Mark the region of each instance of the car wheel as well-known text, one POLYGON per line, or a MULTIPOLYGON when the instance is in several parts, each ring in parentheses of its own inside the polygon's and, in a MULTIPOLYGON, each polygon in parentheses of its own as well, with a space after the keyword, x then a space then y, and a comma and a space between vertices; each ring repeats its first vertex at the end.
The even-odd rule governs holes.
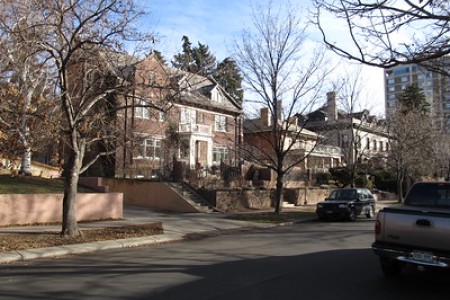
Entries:
POLYGON ((323 215, 318 215, 318 219, 321 221, 327 221, 327 217, 323 215))
POLYGON ((403 264, 397 260, 383 257, 380 257, 380 262, 381 268, 385 276, 390 277, 396 277, 400 276, 403 268, 403 264))
POLYGON ((352 208, 350 211, 348 218, 350 222, 351 220, 352 222, 356 220, 357 216, 357 214, 355 208, 352 208))
POLYGON ((369 218, 373 218, 375 215, 375 210, 373 206, 371 206, 373 205, 369 206, 369 209, 367 213, 366 212, 366 217, 369 218))

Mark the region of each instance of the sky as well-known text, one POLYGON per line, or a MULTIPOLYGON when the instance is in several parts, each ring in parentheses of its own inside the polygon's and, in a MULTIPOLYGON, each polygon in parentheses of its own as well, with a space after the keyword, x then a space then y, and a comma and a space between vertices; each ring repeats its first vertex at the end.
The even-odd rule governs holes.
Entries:
MULTIPOLYGON (((252 3, 262 4, 263 1, 252 0, 141 0, 145 8, 149 13, 144 24, 154 31, 157 39, 155 49, 162 52, 167 61, 171 60, 173 55, 180 52, 182 44, 181 40, 184 35, 188 37, 194 47, 199 42, 208 46, 210 50, 216 57, 219 62, 230 55, 233 41, 239 38, 243 30, 252 27, 251 12, 252 3)), ((383 73, 382 69, 364 66, 361 74, 366 92, 366 99, 361 100, 373 115, 384 115, 384 96, 383 73)), ((294 5, 298 5, 306 19, 307 9, 311 7, 311 0, 290 0, 294 5)), ((343 31, 339 26, 333 26, 333 36, 338 38, 343 31)), ((311 30, 309 37, 312 41, 320 41, 321 37, 311 30)), ((355 68, 344 62, 341 69, 355 68)), ((287 0, 279 0, 274 2, 275 5, 289 1, 287 0)), ((334 25, 334 20, 328 19, 329 23, 334 25)), ((334 54, 334 59, 338 62, 338 57, 334 54)))

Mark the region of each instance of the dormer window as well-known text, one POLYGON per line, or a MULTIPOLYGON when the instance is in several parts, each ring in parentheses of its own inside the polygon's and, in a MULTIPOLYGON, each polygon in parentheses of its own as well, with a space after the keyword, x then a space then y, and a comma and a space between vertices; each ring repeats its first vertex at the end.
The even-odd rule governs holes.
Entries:
POLYGON ((214 88, 211 92, 211 99, 214 103, 215 102, 221 103, 222 101, 222 96, 218 89, 216 88, 214 88))

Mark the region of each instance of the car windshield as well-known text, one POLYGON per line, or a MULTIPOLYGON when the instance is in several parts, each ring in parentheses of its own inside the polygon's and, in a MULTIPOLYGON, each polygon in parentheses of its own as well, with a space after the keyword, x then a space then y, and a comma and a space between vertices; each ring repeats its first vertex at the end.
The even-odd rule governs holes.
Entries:
POLYGON ((328 200, 342 200, 355 199, 356 197, 356 191, 352 189, 343 189, 339 190, 334 190, 330 195, 328 198, 328 200))

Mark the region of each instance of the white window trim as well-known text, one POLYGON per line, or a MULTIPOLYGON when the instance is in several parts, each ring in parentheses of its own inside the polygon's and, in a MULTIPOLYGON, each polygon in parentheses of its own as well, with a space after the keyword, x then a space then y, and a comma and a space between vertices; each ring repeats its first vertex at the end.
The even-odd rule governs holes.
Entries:
POLYGON ((223 146, 214 146, 213 149, 213 163, 220 163, 223 161, 227 161, 229 157, 229 151, 227 147, 223 146), (217 156, 221 158, 221 160, 217 160, 217 156), (218 154, 220 155, 217 155, 218 154))
POLYGON ((227 130, 227 126, 226 122, 227 120, 226 116, 222 115, 215 115, 215 131, 222 132, 226 132, 227 130))
POLYGON ((148 137, 141 137, 143 138, 138 141, 138 147, 142 148, 136 156, 133 156, 133 159, 154 159, 158 160, 161 159, 162 147, 162 140, 148 137), (149 149, 153 149, 153 153, 150 154, 152 155, 148 155, 149 149), (156 156, 156 149, 159 149, 159 156, 156 156))
MULTIPOLYGON (((135 107, 134 110, 134 115, 136 118, 145 119, 150 119, 151 117, 150 107, 135 107)), ((136 105, 147 105, 147 103, 146 102, 142 100, 143 101, 139 101, 136 105)))
POLYGON ((192 108, 188 107, 181 107, 180 112, 180 124, 196 124, 196 110, 192 108))

